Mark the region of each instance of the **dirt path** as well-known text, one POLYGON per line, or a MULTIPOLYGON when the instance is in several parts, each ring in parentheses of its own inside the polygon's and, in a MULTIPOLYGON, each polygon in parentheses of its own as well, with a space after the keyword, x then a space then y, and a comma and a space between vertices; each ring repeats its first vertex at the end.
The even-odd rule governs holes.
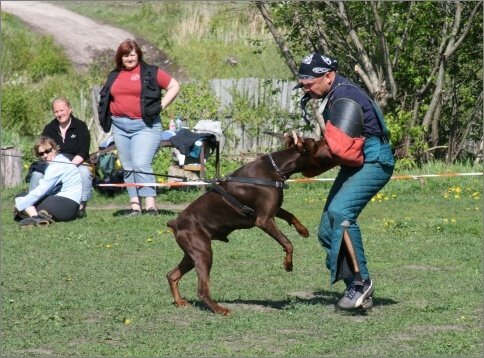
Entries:
MULTIPOLYGON (((127 38, 135 38, 142 48, 145 59, 148 63, 157 65, 178 79, 184 79, 184 71, 174 68, 173 64, 162 51, 140 38, 127 31, 97 22, 68 10, 42 1, 1 1, 1 10, 21 19, 30 29, 40 34, 54 36, 55 41, 63 47, 77 70, 82 71, 87 71, 90 65, 99 54, 105 51, 115 51, 120 43, 127 38)), ((85 6, 89 6, 87 1, 85 6)))

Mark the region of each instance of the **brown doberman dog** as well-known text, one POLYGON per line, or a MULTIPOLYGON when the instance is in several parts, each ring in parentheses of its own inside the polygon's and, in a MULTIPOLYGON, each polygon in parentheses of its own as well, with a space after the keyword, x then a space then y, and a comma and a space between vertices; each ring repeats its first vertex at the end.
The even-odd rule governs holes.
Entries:
POLYGON ((285 149, 261 157, 252 162, 241 167, 228 177, 213 185, 212 190, 202 195, 181 212, 177 218, 168 222, 167 225, 174 233, 178 244, 184 253, 181 262, 166 275, 176 306, 188 306, 190 304, 180 296, 178 285, 181 277, 195 267, 198 278, 198 296, 212 311, 225 315, 230 315, 230 311, 216 303, 211 297, 209 288, 213 254, 210 240, 219 240, 228 242, 227 236, 234 230, 251 228, 257 226, 277 241, 283 248, 285 255, 283 266, 286 271, 292 271, 293 265, 292 259, 293 251, 292 244, 276 225, 274 217, 278 217, 293 225, 302 237, 309 237, 309 232, 294 215, 282 208, 284 181, 294 174, 301 172, 307 176, 314 176, 335 166, 324 139, 317 141, 310 138, 300 138, 294 131, 292 135, 284 135, 285 149))

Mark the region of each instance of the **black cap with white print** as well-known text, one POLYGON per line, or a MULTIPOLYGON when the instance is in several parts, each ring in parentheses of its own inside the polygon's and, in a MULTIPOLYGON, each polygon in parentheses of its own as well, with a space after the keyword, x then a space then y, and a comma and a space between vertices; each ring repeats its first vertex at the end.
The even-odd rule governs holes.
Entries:
MULTIPOLYGON (((322 76, 328 72, 337 71, 338 67, 338 61, 335 59, 328 56, 321 55, 320 53, 312 53, 304 58, 299 68, 298 73, 298 79, 313 79, 318 78, 322 76)), ((299 84, 293 88, 295 89, 303 87, 302 84, 299 84)))

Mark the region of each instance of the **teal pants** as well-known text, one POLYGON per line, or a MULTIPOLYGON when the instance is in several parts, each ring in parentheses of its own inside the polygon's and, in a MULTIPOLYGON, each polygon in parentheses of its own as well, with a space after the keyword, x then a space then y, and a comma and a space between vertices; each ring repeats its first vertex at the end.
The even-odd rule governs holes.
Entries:
POLYGON ((346 228, 352 244, 359 271, 363 280, 369 279, 369 273, 360 229, 356 221, 359 215, 367 204, 386 184, 390 179, 393 173, 394 161, 390 145, 369 140, 365 145, 365 163, 360 167, 342 167, 336 178, 334 183, 329 192, 318 230, 318 238, 327 254, 326 265, 331 272, 330 284, 354 276, 354 268, 346 252, 346 248, 342 251, 343 233, 346 228))

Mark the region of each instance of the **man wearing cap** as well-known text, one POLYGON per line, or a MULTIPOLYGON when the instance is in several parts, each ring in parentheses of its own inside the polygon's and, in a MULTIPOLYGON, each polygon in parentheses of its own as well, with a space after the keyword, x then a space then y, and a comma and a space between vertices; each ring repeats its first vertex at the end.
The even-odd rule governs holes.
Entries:
POLYGON ((347 286, 337 306, 342 309, 371 308, 373 304, 372 297, 374 286, 369 274, 360 229, 356 221, 359 215, 368 202, 385 186, 392 176, 394 165, 394 159, 388 139, 388 135, 382 114, 374 102, 359 86, 337 73, 338 65, 337 60, 319 53, 312 53, 303 59, 298 72, 298 85, 294 88, 302 88, 305 93, 301 101, 304 120, 309 124, 309 118, 305 108, 307 102, 311 99, 323 99, 320 107, 325 123, 325 139, 336 163, 340 164, 340 170, 328 195, 318 230, 318 239, 327 253, 326 266, 331 272, 330 284, 343 280, 347 286))

